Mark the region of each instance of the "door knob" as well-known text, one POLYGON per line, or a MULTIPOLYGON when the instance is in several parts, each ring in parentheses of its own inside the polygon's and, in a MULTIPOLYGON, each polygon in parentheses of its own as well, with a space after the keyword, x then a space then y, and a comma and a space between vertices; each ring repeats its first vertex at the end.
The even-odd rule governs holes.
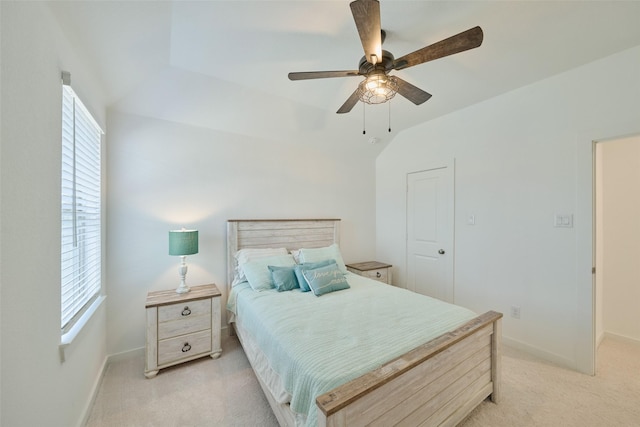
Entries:
POLYGON ((441 249, 437 252, 442 255, 443 254, 445 254, 445 251, 442 249, 441 249))

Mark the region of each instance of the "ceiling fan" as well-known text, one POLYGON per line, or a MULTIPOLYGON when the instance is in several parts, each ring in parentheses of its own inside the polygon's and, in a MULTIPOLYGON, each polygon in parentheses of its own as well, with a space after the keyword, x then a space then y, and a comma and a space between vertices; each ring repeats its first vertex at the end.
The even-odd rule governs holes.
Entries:
POLYGON ((358 70, 298 72, 288 73, 289 80, 301 80, 325 78, 361 76, 365 77, 358 87, 336 113, 348 113, 359 100, 371 104, 385 103, 398 93, 418 106, 428 100, 432 95, 396 76, 389 76, 389 72, 393 70, 400 70, 457 53, 472 49, 481 46, 483 39, 483 30, 478 26, 408 54, 396 59, 390 52, 382 49, 385 33, 381 28, 380 13, 380 5, 378 0, 358 0, 351 2, 350 6, 365 54, 360 60, 358 70))

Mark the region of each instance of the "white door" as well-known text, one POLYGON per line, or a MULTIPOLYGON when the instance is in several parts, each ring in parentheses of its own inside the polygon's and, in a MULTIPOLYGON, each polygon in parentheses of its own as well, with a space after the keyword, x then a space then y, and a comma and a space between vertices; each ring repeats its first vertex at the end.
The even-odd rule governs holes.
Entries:
POLYGON ((407 179, 407 289, 453 303, 454 296, 453 285, 453 167, 449 166, 415 173, 409 173, 407 179))

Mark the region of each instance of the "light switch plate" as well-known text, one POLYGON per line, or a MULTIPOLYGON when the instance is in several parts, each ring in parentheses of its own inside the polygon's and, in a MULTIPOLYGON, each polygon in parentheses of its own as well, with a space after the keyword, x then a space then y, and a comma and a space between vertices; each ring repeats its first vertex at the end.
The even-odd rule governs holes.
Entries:
POLYGON ((572 228, 573 226, 573 214, 555 214, 554 221, 554 227, 565 228, 572 228))

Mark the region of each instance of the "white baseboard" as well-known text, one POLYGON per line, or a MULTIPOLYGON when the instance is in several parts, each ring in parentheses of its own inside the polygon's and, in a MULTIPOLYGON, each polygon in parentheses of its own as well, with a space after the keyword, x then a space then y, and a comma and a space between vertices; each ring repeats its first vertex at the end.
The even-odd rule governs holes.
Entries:
POLYGON ((603 338, 609 338, 620 341, 626 342, 631 344, 640 346, 640 340, 630 337, 609 332, 605 332, 603 338))
POLYGON ((144 357, 145 348, 143 347, 138 348, 110 355, 107 358, 109 363, 116 362, 114 361, 124 360, 135 357, 144 357))
POLYGON ((90 397, 85 405, 82 413, 83 415, 80 423, 78 427, 81 427, 86 425, 89 419, 89 417, 102 382, 108 363, 108 355, 103 361, 100 370, 99 374, 95 380, 93 386, 91 390, 90 397))
POLYGON ((573 370, 577 370, 576 365, 576 361, 554 353, 549 352, 519 341, 503 336, 502 339, 504 345, 520 350, 563 367, 573 370))
POLYGON ((98 375, 91 390, 90 398, 84 408, 81 422, 78 427, 85 426, 87 423, 96 398, 108 366, 111 363, 118 360, 122 360, 142 355, 143 358, 144 354, 144 347, 120 353, 106 356, 103 362, 98 375))
MULTIPOLYGON (((570 359, 538 348, 522 342, 503 336, 502 340, 504 345, 520 350, 563 367, 573 370, 577 370, 576 362, 570 359)), ((604 339, 612 339, 632 344, 640 347, 640 340, 633 338, 608 332, 605 332, 597 338, 596 344, 596 348, 598 348, 604 339)))

